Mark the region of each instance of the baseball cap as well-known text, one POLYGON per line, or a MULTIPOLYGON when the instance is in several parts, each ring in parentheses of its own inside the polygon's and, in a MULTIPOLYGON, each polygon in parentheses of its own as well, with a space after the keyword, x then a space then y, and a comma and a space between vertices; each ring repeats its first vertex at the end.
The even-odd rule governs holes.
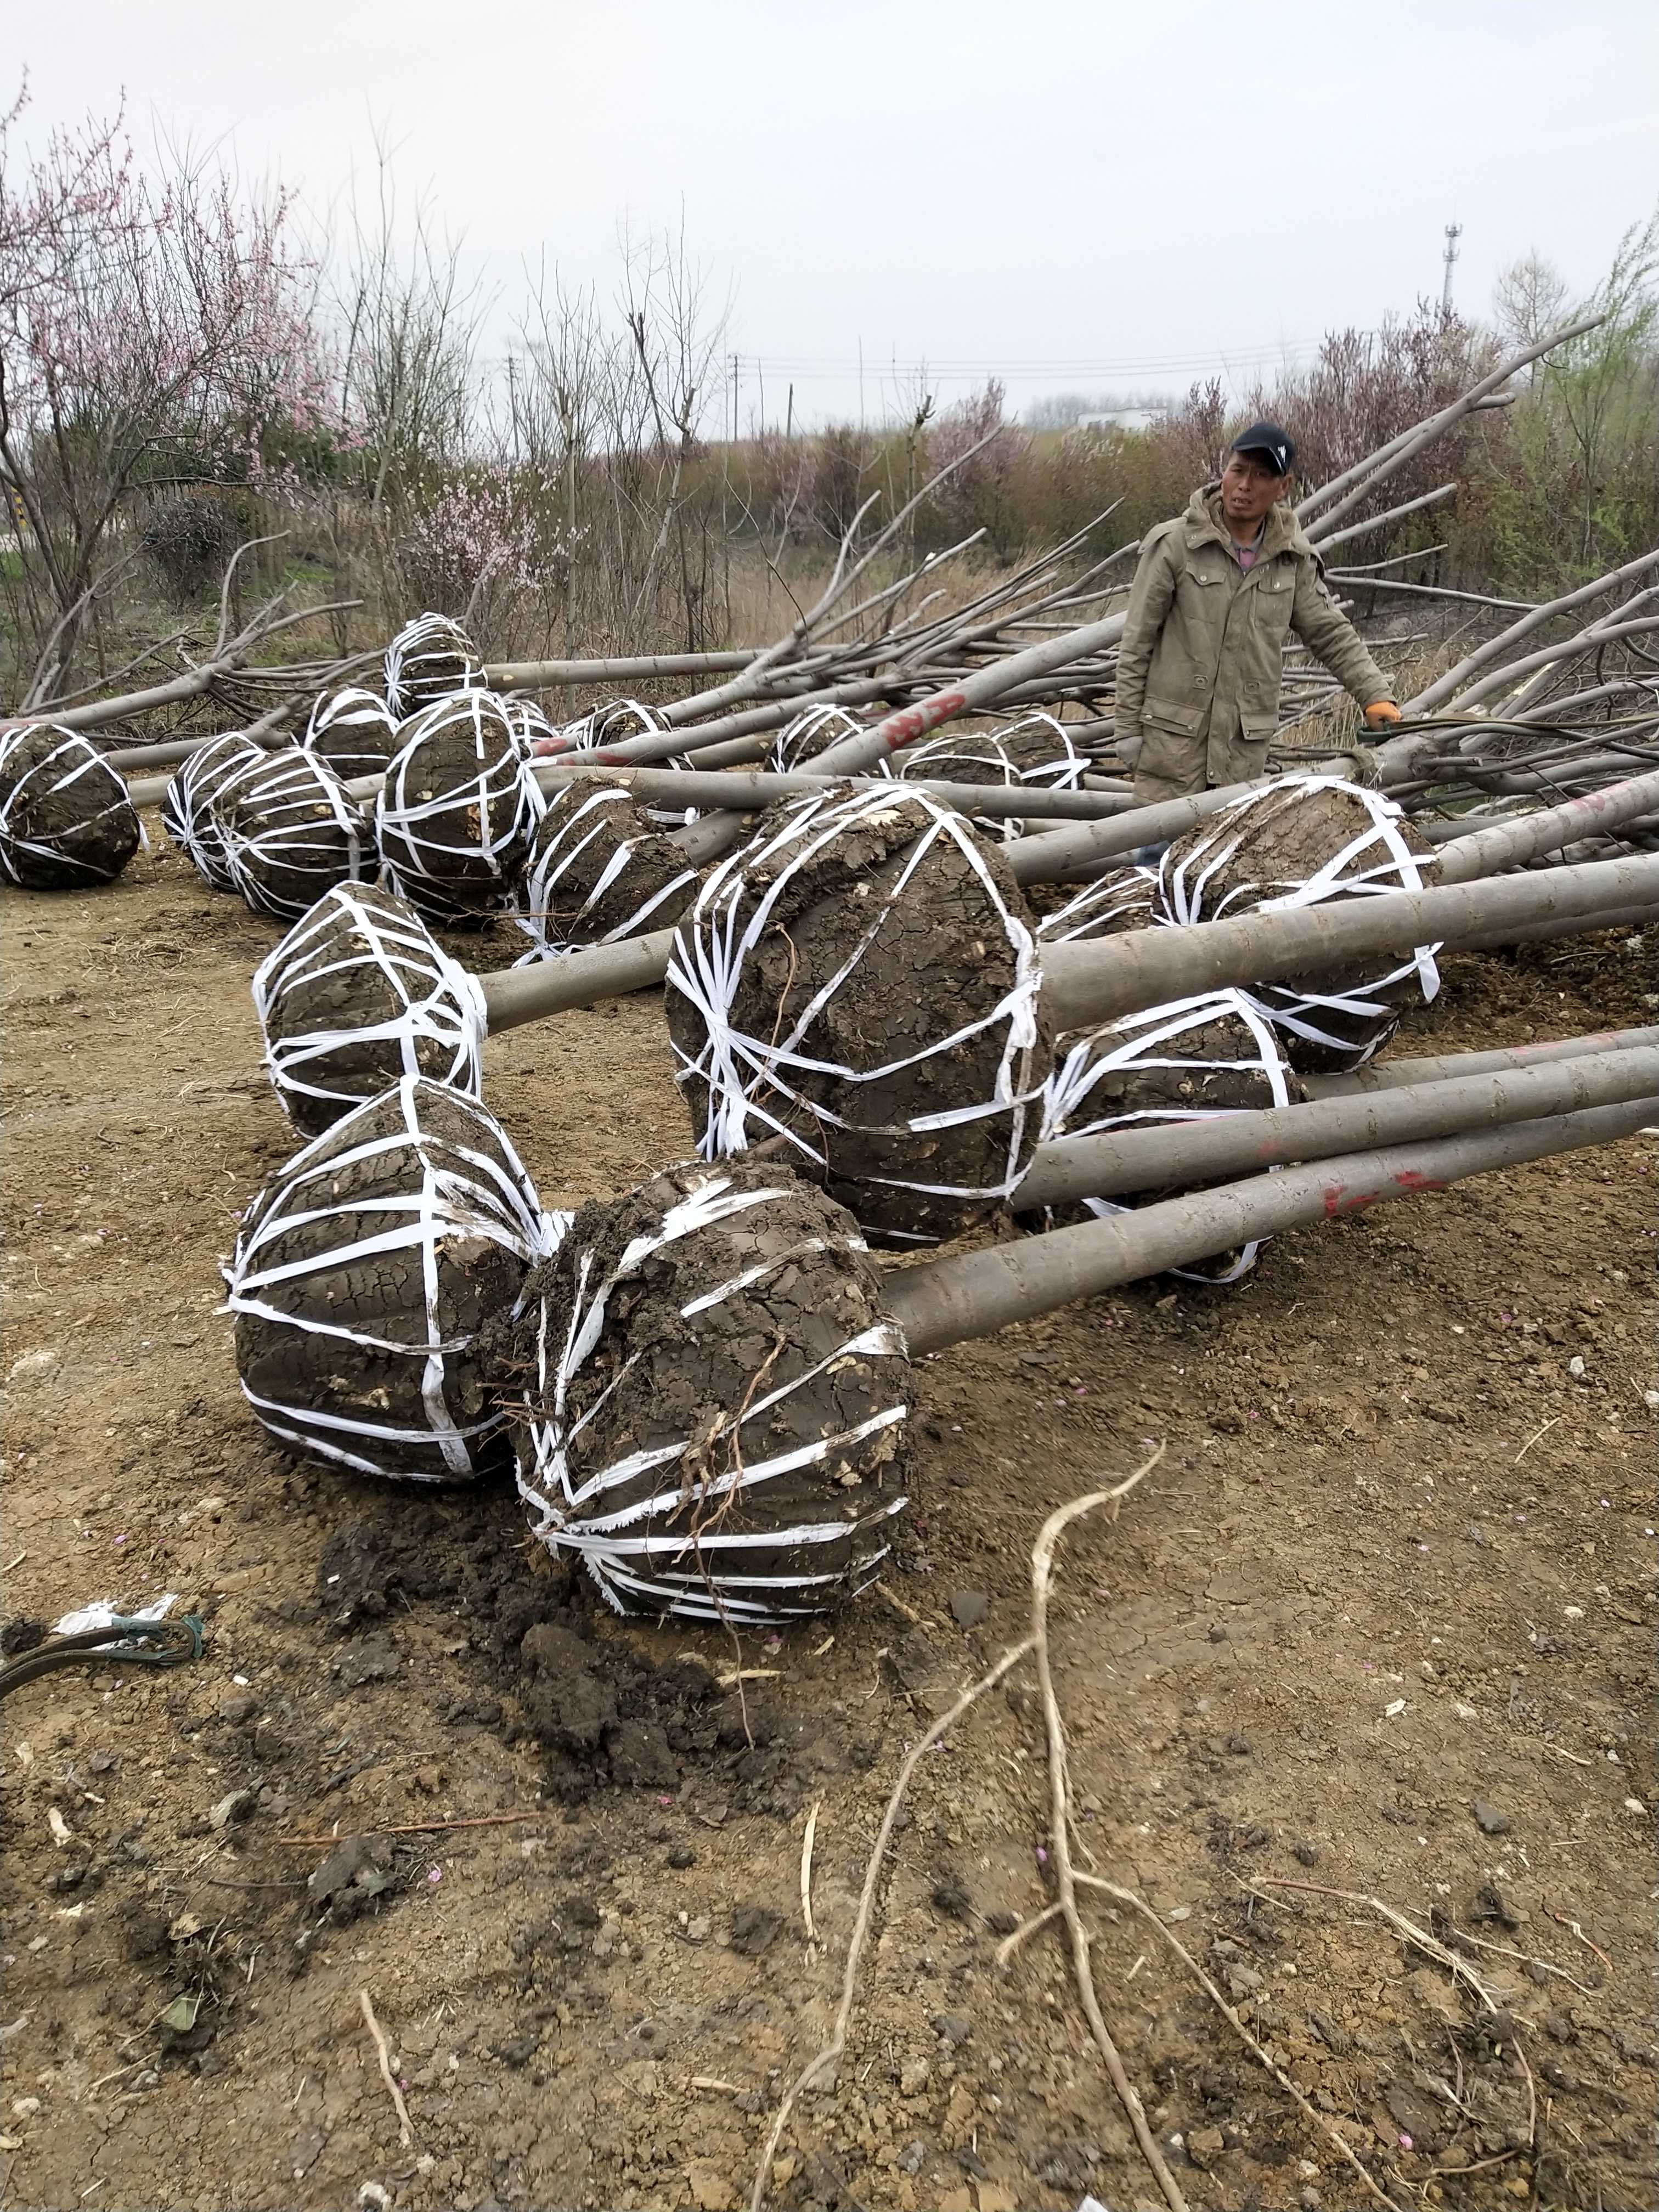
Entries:
POLYGON ((1279 425, 1266 420, 1255 422, 1233 441, 1231 450, 1236 453, 1262 456, 1277 476, 1287 475, 1294 462, 1297 450, 1294 442, 1279 425))

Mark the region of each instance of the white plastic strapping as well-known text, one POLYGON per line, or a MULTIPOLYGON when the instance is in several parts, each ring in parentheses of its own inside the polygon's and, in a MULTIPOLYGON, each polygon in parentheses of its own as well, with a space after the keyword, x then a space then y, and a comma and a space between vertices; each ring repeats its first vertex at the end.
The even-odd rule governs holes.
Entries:
MULTIPOLYGON (((1336 898, 1422 890, 1422 864, 1401 833, 1402 811, 1379 792, 1331 776, 1286 777, 1243 797, 1165 853, 1159 871, 1159 896, 1164 919, 1177 925, 1218 920, 1231 913, 1293 909, 1336 898), (1304 804, 1308 796, 1324 789, 1340 790, 1361 805, 1367 823, 1302 883, 1234 883, 1218 894, 1213 879, 1233 860, 1247 831, 1256 826, 1265 811, 1282 812, 1304 804)), ((1261 986, 1261 1001, 1277 1026, 1315 1046, 1347 1056, 1352 1065, 1364 1064, 1386 1038, 1383 1028, 1363 1048, 1320 1017, 1339 1015, 1359 1024, 1391 1024, 1397 1012, 1381 994, 1414 975, 1425 1003, 1436 998, 1440 984, 1434 945, 1418 946, 1407 961, 1345 992, 1292 992, 1281 986, 1261 986)))
POLYGON ((518 1256, 526 1269, 554 1251, 571 1217, 544 1213, 512 1143, 481 1105, 423 1078, 404 1077, 394 1089, 356 1109, 294 1156, 254 1202, 226 1274, 229 1294, 222 1310, 319 1340, 312 1394, 300 1401, 260 1395, 242 1378, 244 1395, 269 1433, 295 1450, 376 1475, 417 1480, 466 1479, 478 1472, 478 1455, 501 1429, 504 1415, 493 1405, 478 1421, 459 1425, 446 1401, 446 1361, 471 1346, 471 1333, 458 1332, 441 1309, 440 1261, 446 1241, 488 1239, 518 1256), (347 1344, 409 1361, 417 1370, 422 1422, 370 1421, 330 1409, 329 1342, 347 1344), (421 1291, 416 1303, 385 1314, 378 1332, 322 1315, 333 1304, 329 1279, 375 1262, 381 1281, 395 1279, 412 1257, 421 1291), (315 1223, 348 1219, 357 1225, 339 1242, 302 1259, 279 1262, 271 1249, 285 1234, 315 1223), (475 1142, 430 1137, 422 1126, 422 1105, 433 1097, 448 1101, 472 1121, 475 1142), (389 1170, 380 1191, 339 1198, 336 1188, 343 1170, 375 1159, 389 1170), (296 1315, 272 1299, 278 1285, 308 1285, 313 1310, 296 1315), (398 1127, 372 1134, 366 1124, 395 1097, 398 1127))
MULTIPOLYGON (((869 726, 836 705, 820 704, 805 709, 780 728, 774 738, 768 766, 776 773, 810 769, 817 755, 844 738, 861 735, 869 726)), ((889 758, 884 757, 867 772, 886 777, 893 774, 889 758)))
POLYGON ((1153 908, 1158 878, 1155 869, 1141 866, 1123 866, 1086 884, 1060 908, 1038 921, 1036 934, 1040 945, 1085 939, 1164 920, 1153 908))
POLYGON ((171 840, 188 857, 210 887, 228 891, 236 888, 224 847, 222 825, 216 808, 219 795, 266 757, 262 749, 239 730, 213 738, 191 755, 171 778, 161 805, 163 824, 171 840))
POLYGON ((382 772, 398 747, 397 720, 383 698, 364 687, 349 686, 320 696, 313 702, 300 749, 321 761, 342 781, 382 772))
POLYGON ((124 858, 149 843, 122 777, 84 734, 47 723, 27 722, 0 732, 0 872, 15 884, 26 886, 41 872, 67 871, 89 884, 111 880, 110 871, 67 850, 58 836, 30 836, 22 825, 27 807, 44 797, 85 785, 90 803, 78 826, 90 827, 122 813, 131 818, 132 842, 124 858), (26 765, 19 766, 19 754, 35 750, 43 734, 54 741, 26 765))
MULTIPOLYGON (((792 1195, 786 1184, 758 1190, 732 1188, 729 1178, 713 1172, 661 1218, 655 1234, 635 1237, 609 1274, 597 1274, 591 1249, 564 1255, 576 1271, 576 1297, 557 1328, 544 1304, 537 1341, 537 1366, 524 1413, 530 1449, 519 1451, 519 1489, 532 1514, 532 1531, 551 1548, 572 1551, 617 1613, 645 1611, 713 1623, 758 1626, 815 1613, 868 1585, 891 1550, 886 1542, 861 1559, 856 1585, 841 1571, 763 1576, 741 1572, 744 1553, 844 1543, 867 1526, 895 1518, 908 1503, 900 1493, 854 1522, 832 1510, 828 1489, 823 1518, 777 1528, 733 1530, 718 1523, 698 1530, 671 1524, 690 1501, 690 1472, 682 1462, 696 1441, 690 1435, 578 1478, 568 1448, 625 1379, 632 1362, 623 1364, 595 1405, 572 1423, 570 1387, 603 1338, 610 1297, 655 1253, 692 1233, 757 1206, 792 1195), (661 1478, 653 1492, 620 1508, 609 1501, 618 1489, 660 1468, 661 1478)), ((887 1319, 860 1331, 802 1373, 769 1390, 759 1386, 723 1426, 732 1443, 736 1472, 703 1482, 695 1494, 698 1504, 739 1491, 750 1504, 769 1480, 830 1457, 907 1419, 909 1407, 902 1394, 854 1427, 769 1456, 738 1450, 743 1431, 769 1419, 781 1402, 843 1359, 907 1357, 902 1330, 887 1319)), ((793 1245, 688 1302, 682 1317, 705 1312, 811 1252, 867 1249, 857 1237, 814 1237, 793 1245)))
MULTIPOLYGON (((1042 1085, 1022 1085, 1020 1072, 1038 1041, 1039 963, 1033 935, 1007 907, 969 827, 924 793, 895 787, 809 798, 793 804, 778 826, 732 855, 709 875, 676 937, 665 980, 692 1003, 705 1034, 702 1048, 690 1059, 676 1042, 677 1081, 702 1080, 708 1088, 708 1115, 698 1150, 708 1159, 742 1153, 762 1137, 781 1133, 820 1172, 828 1165, 826 1152, 799 1127, 785 1127, 787 1111, 802 1102, 793 1079, 809 1070, 845 1085, 849 1105, 862 1087, 954 1049, 976 1034, 1001 1027, 1005 1032, 991 1097, 909 1120, 902 1128, 918 1133, 975 1120, 1007 1117, 1004 1171, 993 1183, 972 1188, 893 1177, 879 1179, 898 1188, 990 1202, 1011 1194, 1024 1169, 1027 1113, 1040 1110, 1042 1085), (848 983, 892 906, 899 902, 927 854, 940 839, 955 843, 968 860, 1014 956, 1015 976, 1011 987, 975 1021, 898 1060, 860 1070, 805 1052, 801 1041, 832 998, 848 983), (789 882, 824 848, 867 819, 897 807, 914 812, 918 830, 897 878, 884 897, 871 901, 867 923, 848 957, 785 1027, 763 1039, 735 1029, 731 1017, 744 963, 757 950, 789 882), (784 852, 788 861, 750 906, 745 868, 784 852)), ((815 1097, 806 1118, 814 1126, 865 1127, 815 1097)))
POLYGON ((481 659, 464 629, 451 618, 428 611, 399 629, 387 647, 384 663, 386 701, 395 720, 401 721, 429 704, 454 692, 483 685, 484 678, 481 659))
MULTIPOLYGON (((471 918, 500 902, 520 882, 544 805, 542 793, 517 745, 505 702, 495 694, 474 688, 439 700, 404 726, 402 746, 390 765, 375 805, 375 824, 382 859, 393 889, 422 910, 441 918, 471 918), (440 738, 451 739, 462 755, 471 747, 471 768, 438 791, 422 796, 428 746, 440 738)), ((453 763, 445 761, 441 773, 448 779, 453 763)))
POLYGON ((427 1076, 476 1098, 482 1094, 481 1054, 488 1023, 483 995, 477 978, 439 947, 416 917, 398 914, 387 894, 357 884, 332 887, 264 958, 252 977, 252 998, 265 1039, 265 1059, 274 1087, 292 1119, 295 1098, 321 1102, 339 1115, 362 1103, 362 1093, 342 1090, 329 1080, 329 1061, 343 1048, 383 1044, 387 1060, 396 1059, 376 1091, 404 1076, 427 1076), (398 1011, 390 1017, 351 1029, 324 1028, 273 1036, 270 1027, 273 1000, 283 993, 336 975, 349 976, 367 967, 378 969, 398 1011))
POLYGON ((587 947, 617 942, 644 933, 664 906, 698 878, 698 869, 689 864, 632 908, 623 921, 597 933, 582 928, 583 921, 621 878, 646 841, 619 831, 608 817, 619 814, 626 823, 634 808, 625 789, 596 785, 549 838, 546 819, 514 912, 516 925, 532 939, 535 948, 514 963, 522 966, 587 947), (571 890, 561 890, 575 870, 579 884, 592 867, 590 854, 610 846, 609 854, 579 907, 571 913, 571 890))
MULTIPOLYGON (((896 774, 902 781, 983 782, 989 787, 1012 788, 1022 785, 1045 790, 1077 790, 1091 765, 1091 757, 1079 750, 1061 720, 1040 710, 1000 727, 971 732, 946 732, 903 750, 896 774), (988 766, 998 771, 988 778, 984 772, 988 766)), ((975 817, 981 834, 1006 843, 1024 834, 1018 817, 975 817)))
POLYGON ((231 882, 252 909, 285 920, 301 917, 328 887, 373 873, 375 856, 367 818, 325 764, 296 747, 265 754, 222 784, 213 804, 231 882))
MULTIPOLYGON (((1188 1069, 1200 1076, 1220 1067, 1261 1075, 1273 1108, 1292 1103, 1284 1055, 1267 1012, 1243 992, 1224 989, 1175 1001, 1125 1017, 1101 1028, 1062 1038, 1045 1095, 1042 1142, 1077 1139, 1150 1123, 1154 1126, 1223 1116, 1231 1109, 1171 1108, 1089 1115, 1088 1100, 1106 1078, 1127 1069, 1188 1069), (1236 1023, 1249 1034, 1256 1049, 1218 1061, 1182 1046, 1204 1027, 1220 1021, 1236 1023)), ((1221 1274, 1174 1268, 1168 1271, 1187 1280, 1230 1285, 1253 1267, 1263 1239, 1243 1246, 1232 1265, 1221 1274)), ((1090 1197, 1081 1202, 1097 1217, 1105 1218, 1133 1210, 1110 1200, 1090 1197)))

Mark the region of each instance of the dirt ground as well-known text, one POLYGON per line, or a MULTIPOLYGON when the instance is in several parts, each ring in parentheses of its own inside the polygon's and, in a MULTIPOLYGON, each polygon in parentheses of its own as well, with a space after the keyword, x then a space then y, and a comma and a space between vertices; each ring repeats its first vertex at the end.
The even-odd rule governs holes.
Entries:
MULTIPOLYGON (((1115 1524, 1097 1515, 1065 1540, 1053 1635, 1085 1865, 1146 1899, 1302 2088, 1322 2129, 1262 2069, 1148 1919, 1089 1904, 1103 2007, 1192 2207, 1360 2206, 1373 2200, 1324 2130, 1347 2142, 1398 2205, 1654 2206, 1655 1250, 1656 1136, 1280 1238, 1237 1291, 1147 1284, 930 1361, 900 1573, 821 1631, 746 1643, 740 1696, 729 1639, 622 1627, 527 1540, 510 1486, 416 1496, 293 1464, 256 1427, 239 1396, 218 1272, 240 1209, 292 1144, 261 1069, 247 977, 275 933, 161 849, 102 895, 3 902, 7 1644, 86 1601, 178 1595, 208 1620, 205 1658, 177 1672, 63 1671, 15 1692, 3 1711, 4 2201, 21 2207, 734 2207, 746 2200, 781 2094, 829 2036, 874 1828, 907 1747, 1025 1628, 1030 1545, 1053 1506, 1167 1449, 1115 1524), (410 2124, 400 2127, 359 2002, 368 1992, 410 2124), (800 1899, 804 1828, 816 1809, 809 1943, 800 1899), (1382 1906, 1452 1947, 1431 1959, 1382 1906)), ((837 2075, 805 2099, 765 2178, 776 2205, 976 2212, 1159 2202, 1094 2051, 1053 1928, 996 1965, 1002 1936, 1047 1901, 1047 1765, 1030 1675, 1017 1670, 922 1759, 901 1817, 837 2075)), ((688 1148, 658 1000, 647 996, 516 1031, 488 1048, 486 1091, 552 1206, 621 1188, 688 1148)), ((1449 962, 1445 996, 1395 1049, 1455 1049, 1652 1019, 1659 970, 1650 942, 1449 962)))

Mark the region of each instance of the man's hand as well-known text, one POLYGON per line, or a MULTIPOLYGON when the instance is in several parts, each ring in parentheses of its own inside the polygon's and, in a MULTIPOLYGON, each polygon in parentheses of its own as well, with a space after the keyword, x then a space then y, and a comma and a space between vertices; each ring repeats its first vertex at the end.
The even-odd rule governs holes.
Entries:
POLYGON ((1115 739, 1115 749, 1118 757, 1127 769, 1133 771, 1136 766, 1144 744, 1144 733, 1139 732, 1129 736, 1118 735, 1115 739))
POLYGON ((1392 699, 1382 699, 1364 707, 1364 718, 1368 729, 1377 731, 1401 722, 1402 718, 1399 706, 1392 699))

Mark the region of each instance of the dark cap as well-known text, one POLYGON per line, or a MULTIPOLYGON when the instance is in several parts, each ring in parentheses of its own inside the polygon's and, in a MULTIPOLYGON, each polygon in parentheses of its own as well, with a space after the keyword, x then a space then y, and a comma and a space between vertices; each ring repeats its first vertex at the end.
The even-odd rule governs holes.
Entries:
POLYGON ((1274 475, 1282 476, 1288 474, 1294 463, 1297 451, 1294 442, 1281 427, 1269 421, 1255 422, 1232 441, 1231 451, 1243 454, 1259 455, 1266 460, 1274 475))

